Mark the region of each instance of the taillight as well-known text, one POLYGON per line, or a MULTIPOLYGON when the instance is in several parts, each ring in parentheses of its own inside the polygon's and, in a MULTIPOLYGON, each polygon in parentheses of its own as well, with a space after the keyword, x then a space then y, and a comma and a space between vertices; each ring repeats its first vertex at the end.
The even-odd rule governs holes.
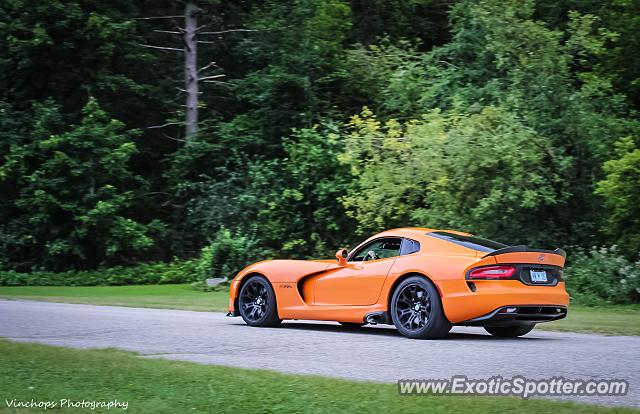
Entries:
POLYGON ((488 266, 474 269, 469 272, 468 279, 507 279, 511 278, 514 274, 517 269, 513 266, 488 266))

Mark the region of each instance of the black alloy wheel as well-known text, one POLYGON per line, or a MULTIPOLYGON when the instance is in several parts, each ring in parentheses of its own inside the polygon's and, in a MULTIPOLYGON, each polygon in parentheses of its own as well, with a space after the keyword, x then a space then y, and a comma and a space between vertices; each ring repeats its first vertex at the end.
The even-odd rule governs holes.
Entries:
POLYGON ((282 321, 278 318, 275 294, 269 281, 265 278, 261 276, 253 276, 243 284, 239 294, 238 305, 240 314, 245 322, 251 326, 258 326, 262 327, 269 326, 277 326, 282 321))
POLYGON ((432 305, 429 294, 425 288, 417 284, 410 284, 403 289, 397 299, 396 306, 396 313, 399 323, 406 329, 412 331, 420 329, 424 327, 429 319, 432 305))
POLYGON ((420 276, 413 276, 404 280, 396 287, 391 300, 391 316, 394 324, 400 333, 410 338, 417 339, 432 339, 445 337, 451 328, 451 325, 445 316, 437 289, 429 280, 420 276))

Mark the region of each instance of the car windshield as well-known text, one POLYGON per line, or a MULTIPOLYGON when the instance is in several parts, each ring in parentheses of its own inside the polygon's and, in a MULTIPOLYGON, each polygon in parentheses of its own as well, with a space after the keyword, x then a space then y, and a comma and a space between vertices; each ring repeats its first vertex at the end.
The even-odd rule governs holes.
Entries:
POLYGON ((441 231, 427 233, 427 235, 451 242, 474 250, 485 252, 491 252, 508 246, 502 243, 474 236, 467 236, 441 231))

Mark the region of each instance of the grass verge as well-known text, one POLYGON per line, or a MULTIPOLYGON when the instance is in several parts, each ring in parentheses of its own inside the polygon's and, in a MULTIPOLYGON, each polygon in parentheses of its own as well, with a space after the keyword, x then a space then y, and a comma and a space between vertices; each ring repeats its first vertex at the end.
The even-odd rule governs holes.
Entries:
MULTIPOLYGON (((636 413, 640 411, 621 408, 608 408, 564 402, 497 397, 425 396, 399 396, 396 385, 366 383, 311 376, 287 375, 268 371, 233 368, 154 359, 141 358, 131 353, 113 350, 77 350, 41 345, 16 343, 0 340, 0 364, 3 368, 3 385, 0 389, 0 413, 36 413, 44 410, 22 408, 8 409, 5 400, 36 401, 58 401, 65 399, 76 401, 108 401, 116 399, 128 403, 128 413, 324 413, 387 412, 447 414, 454 412, 458 414, 505 413, 515 414, 538 413, 636 413)), ((88 410, 57 408, 56 413, 74 413, 88 410)), ((113 409, 109 412, 126 412, 121 409, 113 409)), ((98 409, 90 412, 108 412, 98 409)))
MULTIPOLYGON (((60 287, 51 286, 0 287, 0 298, 26 299, 59 302, 104 305, 194 310, 199 311, 225 311, 228 303, 228 291, 205 292, 194 290, 188 285, 135 285, 131 286, 60 287)), ((640 335, 640 306, 635 305, 627 306, 593 307, 570 306, 568 318, 556 322, 539 324, 537 329, 574 332, 589 332, 613 335, 640 335)))
POLYGON ((40 286, 0 287, 0 298, 37 300, 57 302, 102 305, 192 310, 199 311, 226 311, 228 303, 228 290, 209 292, 195 290, 186 284, 166 285, 97 286, 85 287, 40 286))
POLYGON ((640 335, 640 307, 636 305, 630 305, 626 306, 594 307, 570 306, 567 318, 560 321, 548 323, 543 323, 538 325, 537 329, 571 332, 590 332, 601 333, 611 335, 640 335))

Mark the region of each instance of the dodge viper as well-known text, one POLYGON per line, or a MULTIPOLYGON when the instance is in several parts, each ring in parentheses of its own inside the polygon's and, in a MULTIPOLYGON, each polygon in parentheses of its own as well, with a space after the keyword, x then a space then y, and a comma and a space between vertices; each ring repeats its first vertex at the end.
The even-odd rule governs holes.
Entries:
POLYGON ((510 246, 459 231, 418 228, 401 228, 382 232, 369 238, 351 251, 339 250, 334 260, 269 260, 252 264, 237 274, 231 283, 228 316, 240 316, 250 326, 276 326, 286 319, 337 321, 347 327, 357 327, 367 324, 393 324, 402 335, 411 338, 440 338, 446 336, 453 325, 480 326, 496 337, 515 337, 527 334, 537 323, 558 320, 566 317, 569 298, 562 278, 566 254, 563 250, 539 250, 522 245, 510 246))

